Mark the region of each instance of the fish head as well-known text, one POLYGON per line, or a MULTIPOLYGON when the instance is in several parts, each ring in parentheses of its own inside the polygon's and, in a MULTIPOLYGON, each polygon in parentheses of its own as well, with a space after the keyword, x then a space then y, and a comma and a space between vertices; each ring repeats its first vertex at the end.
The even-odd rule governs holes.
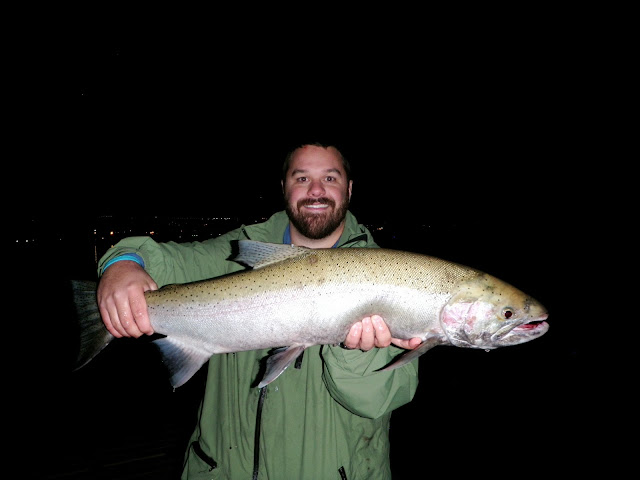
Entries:
POLYGON ((496 278, 486 274, 480 274, 461 283, 441 311, 440 318, 441 325, 451 343, 459 347, 490 349, 527 342, 545 334, 550 326, 546 321, 548 314, 544 306, 534 299, 512 286, 496 278))

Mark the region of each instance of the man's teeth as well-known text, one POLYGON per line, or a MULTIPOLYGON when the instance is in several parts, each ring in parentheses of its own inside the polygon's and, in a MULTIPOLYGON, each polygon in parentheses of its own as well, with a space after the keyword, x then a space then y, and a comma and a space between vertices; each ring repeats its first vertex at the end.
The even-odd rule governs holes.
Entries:
POLYGON ((325 204, 310 204, 305 206, 308 208, 317 209, 325 208, 329 205, 325 204))

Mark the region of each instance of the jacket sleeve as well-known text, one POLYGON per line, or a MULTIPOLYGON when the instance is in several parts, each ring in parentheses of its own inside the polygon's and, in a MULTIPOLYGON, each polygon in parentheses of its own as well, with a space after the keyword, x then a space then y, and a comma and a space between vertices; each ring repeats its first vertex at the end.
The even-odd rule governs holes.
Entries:
POLYGON ((360 416, 370 418, 377 418, 411 401, 416 391, 418 383, 418 360, 413 361, 404 366, 388 372, 380 372, 376 371, 391 362, 393 358, 404 351, 394 346, 383 348, 375 348, 367 352, 363 352, 359 350, 346 350, 337 346, 329 346, 325 345, 322 350, 325 367, 323 375, 325 384, 334 399, 351 412, 360 416))
POLYGON ((159 286, 175 283, 183 283, 201 280, 214 277, 242 269, 242 266, 230 260, 232 253, 231 241, 240 237, 237 230, 221 236, 201 242, 183 243, 170 242, 164 243, 157 242, 150 237, 129 237, 122 240, 104 254, 98 265, 98 275, 100 276, 106 262, 115 257, 128 253, 135 253, 141 256, 145 264, 145 269, 159 286))

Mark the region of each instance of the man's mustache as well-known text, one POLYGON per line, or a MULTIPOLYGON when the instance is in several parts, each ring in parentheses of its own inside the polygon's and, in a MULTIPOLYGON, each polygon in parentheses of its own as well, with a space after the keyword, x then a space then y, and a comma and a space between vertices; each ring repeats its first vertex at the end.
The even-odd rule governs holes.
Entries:
POLYGON ((312 199, 310 198, 302 199, 297 202, 298 210, 302 207, 307 205, 320 204, 326 204, 331 207, 335 208, 336 204, 335 201, 327 197, 323 197, 321 198, 312 199))

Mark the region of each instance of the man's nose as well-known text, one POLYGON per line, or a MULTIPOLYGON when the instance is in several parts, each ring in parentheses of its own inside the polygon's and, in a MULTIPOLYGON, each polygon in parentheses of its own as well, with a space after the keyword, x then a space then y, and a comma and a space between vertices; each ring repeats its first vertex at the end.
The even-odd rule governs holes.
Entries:
POLYGON ((310 183, 308 193, 311 196, 317 197, 322 196, 326 193, 325 192, 324 186, 320 180, 312 180, 310 183))

